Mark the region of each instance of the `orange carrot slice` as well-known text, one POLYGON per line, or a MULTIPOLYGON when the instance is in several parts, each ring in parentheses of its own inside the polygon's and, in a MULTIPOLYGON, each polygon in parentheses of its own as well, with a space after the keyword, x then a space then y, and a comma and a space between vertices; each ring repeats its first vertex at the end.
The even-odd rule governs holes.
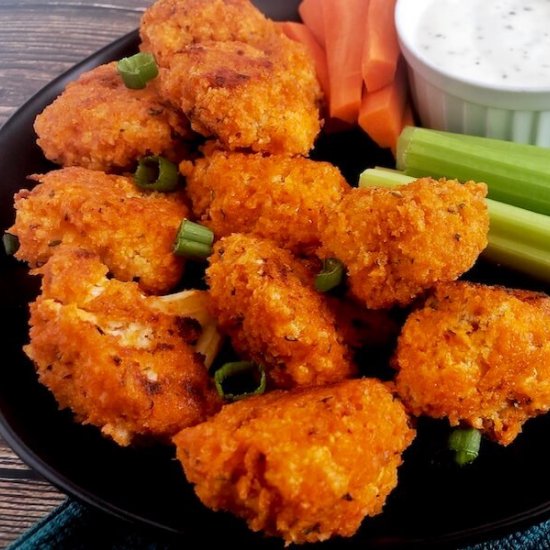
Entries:
POLYGON ((407 126, 415 126, 415 122, 412 108, 410 103, 408 102, 407 101, 405 108, 402 124, 402 128, 405 128, 407 126))
POLYGON ((324 28, 322 6, 322 0, 303 0, 300 4, 298 8, 299 13, 302 20, 311 31, 320 45, 324 47, 325 45, 324 28))
POLYGON ((406 70, 403 62, 400 62, 397 68, 394 82, 385 87, 373 92, 366 91, 363 97, 358 119, 359 126, 381 147, 394 149, 403 126, 407 96, 406 70))
POLYGON ((329 80, 326 56, 323 48, 316 39, 312 31, 305 24, 296 22, 285 21, 278 23, 279 27, 286 36, 302 44, 306 49, 314 61, 317 76, 326 99, 327 103, 329 99, 329 80))
MULTIPOLYGON (((406 101, 402 122, 401 126, 400 135, 403 130, 406 126, 415 126, 415 122, 412 107, 409 101, 406 101)), ((391 145, 391 150, 395 158, 397 151, 397 138, 392 146, 391 145)))
POLYGON ((362 73, 365 84, 368 91, 375 91, 387 86, 393 81, 395 74, 400 51, 394 21, 394 13, 396 0, 370 0, 367 14, 366 29, 364 35, 362 61, 362 73))
POLYGON ((356 122, 361 103, 362 87, 362 79, 361 64, 367 12, 369 0, 322 0, 322 9, 324 25, 325 47, 329 75, 330 93, 329 111, 331 117, 352 123, 356 122))

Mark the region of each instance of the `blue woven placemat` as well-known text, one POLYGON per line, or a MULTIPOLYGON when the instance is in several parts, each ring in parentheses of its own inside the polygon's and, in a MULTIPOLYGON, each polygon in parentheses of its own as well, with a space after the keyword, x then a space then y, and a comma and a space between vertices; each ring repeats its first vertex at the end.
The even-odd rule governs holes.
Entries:
MULTIPOLYGON (((123 550, 172 550, 196 547, 193 545, 189 546, 184 539, 144 528, 107 515, 71 500, 67 500, 42 521, 38 523, 12 544, 7 550, 100 550, 104 549, 123 550)), ((524 530, 516 532, 501 538, 463 548, 462 550, 539 550, 550 549, 550 521, 546 521, 524 530)), ((231 541, 228 541, 228 548, 232 547, 231 541)))
POLYGON ((9 546, 7 550, 101 550, 105 549, 122 550, 172 550, 183 548, 181 537, 172 536, 158 531, 153 531, 135 525, 90 508, 70 499, 68 499, 41 521, 35 525, 9 546))

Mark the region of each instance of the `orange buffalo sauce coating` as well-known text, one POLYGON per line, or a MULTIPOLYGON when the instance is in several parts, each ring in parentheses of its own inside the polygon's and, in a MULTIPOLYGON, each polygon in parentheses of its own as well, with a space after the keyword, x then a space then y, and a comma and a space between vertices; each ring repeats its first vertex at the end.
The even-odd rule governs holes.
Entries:
POLYGON ((216 242, 207 273, 213 315, 218 321, 219 330, 230 336, 233 347, 243 357, 264 365, 270 385, 281 388, 336 382, 355 374, 356 369, 342 335, 336 328, 336 319, 322 295, 313 289, 311 272, 288 252, 271 241, 241 234, 234 234, 216 242))
POLYGON ((481 430, 491 438, 504 445, 511 443, 520 432, 524 421, 550 410, 550 298, 544 294, 462 282, 440 284, 424 306, 408 318, 400 337, 394 363, 397 369, 396 388, 407 408, 414 414, 448 419, 451 425, 465 424, 481 430))
POLYGON ((106 278, 107 268, 94 253, 80 249, 61 246, 40 271, 43 276, 42 293, 31 306, 30 342, 24 349, 36 366, 40 382, 52 392, 61 408, 70 408, 79 422, 96 426, 123 447, 141 438, 166 440, 183 428, 201 422, 218 409, 221 403, 207 372, 191 345, 197 336, 193 326, 180 317, 159 311, 156 297, 146 297, 135 283, 106 278))
POLYGON ((245 520, 251 529, 283 538, 287 544, 321 541, 334 536, 353 536, 365 516, 372 516, 381 512, 387 496, 397 484, 397 469, 402 461, 401 455, 416 434, 410 427, 403 407, 382 382, 372 379, 357 379, 323 387, 302 388, 288 392, 280 390, 225 406, 219 414, 202 424, 182 431, 173 439, 177 446, 177 455, 190 482, 194 484, 197 495, 205 505, 213 509, 230 511, 245 520))
POLYGON ((322 244, 321 257, 337 257, 347 268, 351 293, 369 308, 380 309, 408 305, 418 296, 439 281, 454 280, 471 267, 487 244, 489 219, 485 197, 487 190, 485 184, 470 182, 462 184, 455 180, 437 180, 423 178, 397 189, 369 188, 353 188, 333 211, 321 235, 322 244))

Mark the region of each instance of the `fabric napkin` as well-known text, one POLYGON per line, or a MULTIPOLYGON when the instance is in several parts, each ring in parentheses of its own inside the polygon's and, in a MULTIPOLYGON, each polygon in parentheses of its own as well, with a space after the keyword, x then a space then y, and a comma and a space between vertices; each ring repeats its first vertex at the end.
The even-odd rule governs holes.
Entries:
MULTIPOLYGON (((69 499, 62 504, 48 516, 15 541, 7 550, 101 550, 105 549, 120 550, 174 550, 183 548, 192 549, 183 538, 158 532, 109 516, 102 512, 87 507, 69 499)), ((462 548, 462 550, 537 550, 550 549, 550 520, 494 540, 462 548)), ((228 549, 232 541, 228 541, 228 549)))
POLYGON ((157 531, 153 532, 136 524, 127 522, 81 504, 73 500, 68 499, 46 517, 35 525, 9 546, 7 550, 141 550, 172 550, 190 547, 184 545, 181 538, 157 531))

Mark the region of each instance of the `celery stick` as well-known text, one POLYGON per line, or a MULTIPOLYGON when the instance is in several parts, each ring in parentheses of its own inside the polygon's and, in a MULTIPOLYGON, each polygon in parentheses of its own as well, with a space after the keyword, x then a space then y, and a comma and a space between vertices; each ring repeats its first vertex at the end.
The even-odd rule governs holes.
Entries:
MULTIPOLYGON (((543 281, 550 282, 550 217, 545 215, 493 200, 487 199, 490 222, 487 247, 482 254, 488 260, 501 264, 530 275, 543 281)), ((401 172, 375 168, 365 170, 359 177, 359 187, 373 186, 391 188, 412 182, 415 178, 405 175, 401 172)))
POLYGON ((377 186, 390 188, 400 184, 408 184, 415 179, 397 170, 388 169, 388 168, 377 167, 375 168, 367 169, 360 174, 359 179, 359 187, 377 186))
POLYGON ((492 199, 544 214, 550 214, 550 149, 507 141, 432 130, 414 127, 406 127, 400 135, 397 146, 397 168, 404 171, 407 175, 419 177, 425 176, 454 178, 462 181, 473 180, 487 183, 489 190, 488 196, 492 199))
POLYGON ((489 244, 482 254, 484 258, 494 263, 506 266, 531 276, 542 281, 550 282, 550 251, 525 245, 518 244, 518 240, 503 238, 493 232, 489 232, 489 244))

